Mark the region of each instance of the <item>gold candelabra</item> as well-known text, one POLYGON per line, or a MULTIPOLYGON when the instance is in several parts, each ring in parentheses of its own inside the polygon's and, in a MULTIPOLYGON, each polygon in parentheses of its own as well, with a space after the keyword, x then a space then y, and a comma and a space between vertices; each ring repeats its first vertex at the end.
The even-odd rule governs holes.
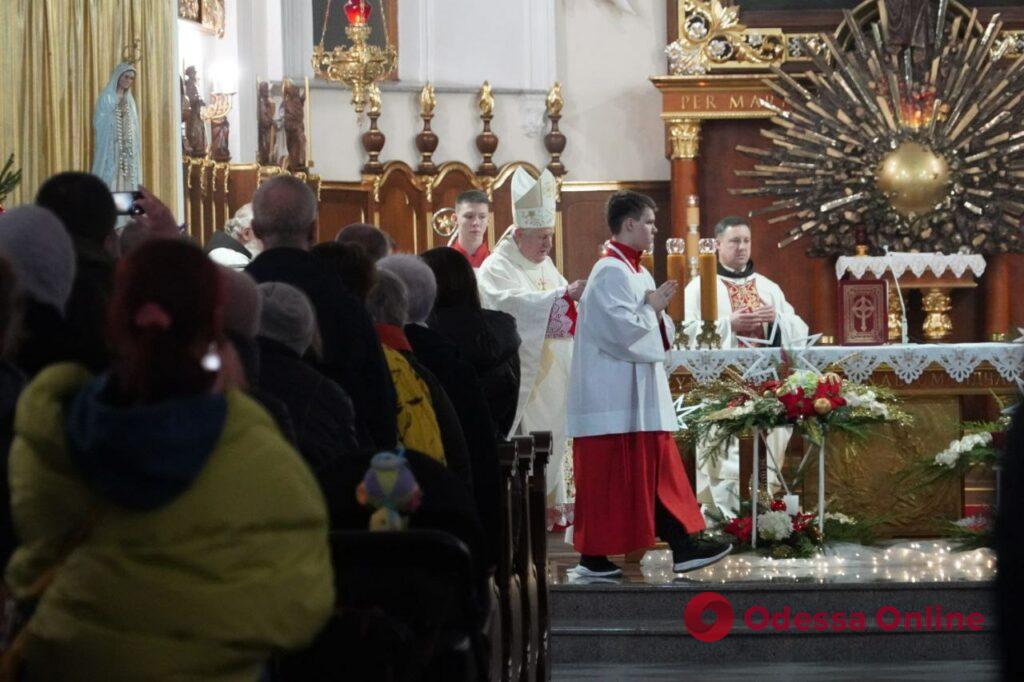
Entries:
MULTIPOLYGON (((371 89, 394 69, 397 58, 397 52, 388 39, 385 20, 385 47, 368 44, 372 30, 367 20, 370 14, 370 4, 364 0, 349 0, 344 8, 349 24, 344 30, 352 44, 348 47, 336 46, 330 51, 325 50, 324 43, 331 2, 327 3, 321 40, 313 49, 312 64, 317 76, 333 82, 342 82, 352 90, 352 103, 357 113, 362 114, 369 100, 371 89)), ((383 14, 384 6, 382 2, 380 8, 383 14)))

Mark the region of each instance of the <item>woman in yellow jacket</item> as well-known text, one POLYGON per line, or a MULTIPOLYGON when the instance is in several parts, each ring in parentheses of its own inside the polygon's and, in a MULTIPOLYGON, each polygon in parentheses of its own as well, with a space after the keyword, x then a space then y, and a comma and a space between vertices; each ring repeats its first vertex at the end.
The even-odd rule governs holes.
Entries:
POLYGON ((111 334, 116 358, 111 374, 93 377, 81 366, 66 364, 46 368, 24 392, 18 404, 9 471, 14 520, 20 544, 6 570, 7 582, 17 598, 36 605, 20 637, 27 680, 173 680, 256 681, 263 675, 268 658, 276 650, 300 648, 312 640, 334 609, 334 592, 325 505, 314 477, 261 408, 237 388, 238 364, 221 333, 223 298, 219 271, 196 247, 173 241, 152 241, 139 248, 119 267, 111 309, 111 334))

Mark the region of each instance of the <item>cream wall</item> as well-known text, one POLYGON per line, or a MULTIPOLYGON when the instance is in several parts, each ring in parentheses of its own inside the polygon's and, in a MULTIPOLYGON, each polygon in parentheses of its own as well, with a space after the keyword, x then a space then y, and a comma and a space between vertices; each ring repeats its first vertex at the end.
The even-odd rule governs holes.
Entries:
MULTIPOLYGON (((647 78, 665 72, 665 1, 651 0, 633 3, 637 14, 624 13, 608 0, 519 0, 535 8, 522 19, 534 28, 531 41, 539 55, 524 69, 522 55, 510 55, 507 71, 490 77, 495 84, 521 84, 517 87, 495 87, 495 116, 491 127, 501 140, 494 161, 526 160, 540 166, 546 164, 543 73, 561 80, 566 103, 560 125, 569 142, 562 159, 569 171, 567 181, 667 180, 670 168, 665 158, 659 96, 647 78)), ((313 27, 297 10, 304 0, 241 0, 229 2, 228 35, 223 39, 202 36, 189 38, 189 28, 183 29, 182 60, 191 51, 207 62, 233 55, 239 64, 240 91, 232 117, 232 152, 235 162, 250 162, 254 159, 256 142, 253 82, 256 77, 303 76, 308 63, 294 46, 308 44, 313 27)), ((414 139, 421 126, 418 111, 418 92, 425 78, 451 83, 452 67, 450 49, 430 49, 429 40, 449 45, 466 34, 466 28, 446 19, 443 13, 454 8, 450 0, 403 0, 400 16, 401 82, 385 85, 379 126, 388 138, 381 159, 418 163, 414 139)), ((349 92, 338 86, 316 82, 310 98, 313 168, 326 180, 358 180, 364 154, 359 139, 368 122, 358 119, 349 102, 349 92)), ((460 160, 474 166, 480 162, 474 141, 480 130, 475 89, 463 85, 439 85, 433 128, 440 138, 435 161, 460 160)), ((488 38, 509 22, 506 0, 472 0, 478 7, 500 2, 492 21, 481 27, 473 52, 508 51, 508 43, 488 38)), ((469 59, 468 72, 479 62, 493 60, 494 54, 487 52, 487 58, 469 59)))

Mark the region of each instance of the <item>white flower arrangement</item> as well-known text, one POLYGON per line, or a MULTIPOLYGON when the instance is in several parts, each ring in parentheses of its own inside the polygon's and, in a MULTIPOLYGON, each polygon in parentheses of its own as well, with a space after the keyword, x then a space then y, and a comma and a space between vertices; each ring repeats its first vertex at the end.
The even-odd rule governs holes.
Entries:
POLYGON ((826 520, 831 520, 844 525, 856 525, 856 520, 849 516, 839 512, 826 512, 825 517, 826 520))
POLYGON ((933 460, 936 465, 953 468, 957 465, 962 454, 969 452, 977 447, 982 447, 990 445, 993 441, 992 434, 988 432, 981 432, 967 435, 957 440, 951 441, 947 448, 937 454, 933 460))
POLYGON ((792 518, 784 511, 769 511, 758 515, 757 521, 759 538, 770 541, 779 541, 787 539, 792 534, 792 518))
POLYGON ((877 394, 869 388, 865 387, 863 389, 859 388, 850 387, 844 395, 848 406, 852 408, 860 408, 868 411, 872 414, 884 419, 889 419, 889 414, 888 405, 880 401, 877 394))

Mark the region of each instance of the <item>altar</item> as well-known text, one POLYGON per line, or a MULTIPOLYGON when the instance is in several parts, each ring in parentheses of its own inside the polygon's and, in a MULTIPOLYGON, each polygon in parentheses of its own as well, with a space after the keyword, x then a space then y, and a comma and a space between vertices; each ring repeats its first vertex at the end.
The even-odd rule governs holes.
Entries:
MULTIPOLYGON (((948 524, 971 514, 982 512, 995 503, 995 485, 991 474, 975 474, 922 486, 914 475, 915 465, 932 457, 961 435, 961 421, 994 419, 1001 403, 1012 404, 1024 375, 1024 343, 978 343, 848 347, 818 346, 788 351, 784 354, 792 367, 835 372, 849 380, 894 390, 914 424, 904 429, 886 425, 873 429, 864 442, 838 433, 828 438, 825 490, 829 509, 877 521, 879 535, 887 537, 922 537, 943 535, 948 524)), ((709 350, 675 350, 670 355, 672 393, 679 396, 698 384, 707 384, 732 373, 756 383, 773 378, 785 356, 777 347, 709 350)), ((751 443, 741 441, 740 495, 749 496, 751 443)), ((804 500, 817 499, 817 465, 810 463, 798 492, 804 500)), ((794 436, 787 451, 784 470, 793 471, 805 448, 801 438, 794 436)), ((688 466, 694 467, 694 452, 687 454, 688 466)))

